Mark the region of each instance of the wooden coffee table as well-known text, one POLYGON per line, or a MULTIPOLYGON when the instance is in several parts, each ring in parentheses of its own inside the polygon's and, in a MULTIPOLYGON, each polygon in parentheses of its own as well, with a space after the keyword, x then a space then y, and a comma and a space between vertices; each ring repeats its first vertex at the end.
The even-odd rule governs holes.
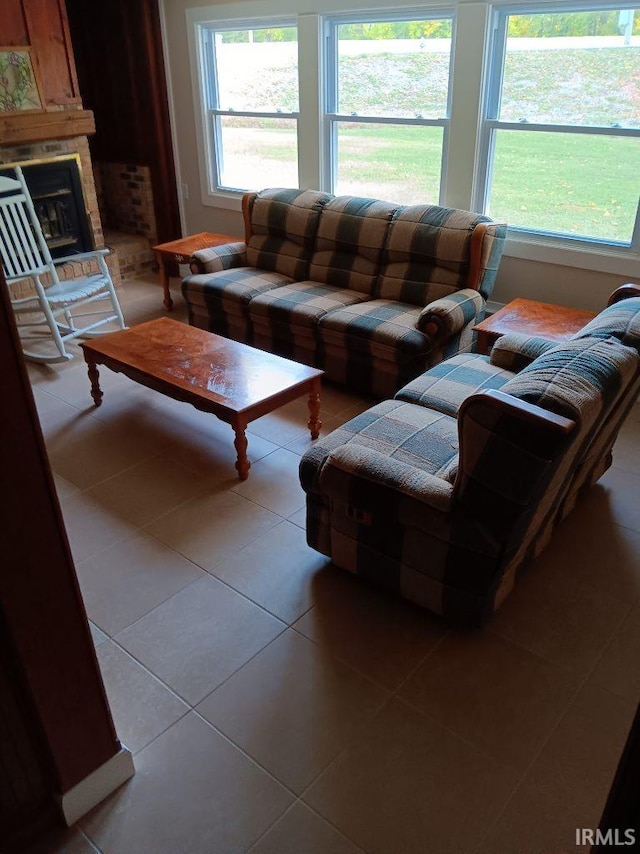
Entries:
POLYGON ((177 263, 187 263, 192 253, 201 249, 217 246, 227 243, 241 241, 245 238, 235 237, 226 234, 203 232, 158 245, 153 247, 160 270, 164 296, 164 304, 167 310, 172 310, 173 302, 170 293, 169 285, 172 266, 177 263))
POLYGON ((101 364, 169 397, 189 403, 198 409, 211 413, 231 426, 235 432, 236 466, 240 480, 246 480, 250 468, 245 431, 248 423, 307 393, 310 416, 308 424, 312 439, 317 439, 322 423, 319 419, 321 371, 304 365, 167 318, 161 318, 81 343, 91 383, 91 395, 96 406, 101 406, 103 394, 100 388, 97 365, 101 364))
POLYGON ((595 317, 595 313, 589 311, 535 301, 522 298, 517 298, 492 315, 473 327, 477 334, 477 351, 485 355, 489 354, 492 346, 499 337, 509 332, 518 332, 529 335, 536 335, 556 341, 565 341, 595 317))

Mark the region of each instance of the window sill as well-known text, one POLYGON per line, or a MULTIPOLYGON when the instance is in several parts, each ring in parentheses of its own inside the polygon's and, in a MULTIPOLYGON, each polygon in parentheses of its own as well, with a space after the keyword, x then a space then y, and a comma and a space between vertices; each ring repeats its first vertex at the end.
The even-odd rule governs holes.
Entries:
POLYGON ((213 207, 227 210, 238 211, 242 211, 242 198, 245 191, 217 191, 208 193, 203 192, 202 197, 202 204, 209 207, 213 207))
POLYGON ((599 246, 590 247, 583 244, 571 245, 567 242, 539 237, 530 237, 518 233, 507 236, 504 252, 505 256, 526 260, 630 277, 637 279, 640 275, 640 254, 631 249, 599 246))
MULTIPOLYGON (((583 244, 573 245, 563 242, 515 233, 507 237, 504 254, 508 257, 617 275, 636 279, 640 278, 640 255, 632 250, 622 248, 588 247, 583 244)), ((220 192, 203 194, 202 203, 207 206, 241 212, 243 191, 220 192)))

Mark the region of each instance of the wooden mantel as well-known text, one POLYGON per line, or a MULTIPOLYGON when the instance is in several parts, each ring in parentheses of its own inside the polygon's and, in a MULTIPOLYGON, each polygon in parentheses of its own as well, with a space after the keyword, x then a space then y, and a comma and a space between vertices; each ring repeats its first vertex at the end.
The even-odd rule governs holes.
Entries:
POLYGON ((23 114, 15 113, 0 115, 0 145, 12 146, 80 136, 86 136, 94 134, 96 129, 93 111, 87 110, 67 109, 23 114))

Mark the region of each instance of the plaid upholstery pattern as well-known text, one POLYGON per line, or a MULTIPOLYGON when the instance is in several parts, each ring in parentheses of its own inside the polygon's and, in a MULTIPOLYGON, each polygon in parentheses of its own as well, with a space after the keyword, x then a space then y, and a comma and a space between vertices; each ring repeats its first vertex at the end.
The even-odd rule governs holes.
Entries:
POLYGON ((323 355, 322 366, 328 378, 358 390, 362 393, 382 397, 391 396, 407 379, 426 369, 432 349, 430 339, 415 328, 419 310, 414 306, 386 300, 370 300, 330 312, 320 319, 317 329, 323 355))
POLYGON ((211 273, 247 265, 246 246, 245 242, 235 242, 199 250, 193 253, 190 260, 190 269, 193 274, 211 273))
POLYGON ((517 373, 546 351, 556 346, 556 342, 539 336, 530 336, 522 333, 512 332, 504 335, 497 339, 491 350, 490 359, 492 365, 517 373))
MULTIPOLYGON (((400 208, 389 229, 376 291, 377 297, 423 306, 469 285, 471 234, 479 223, 491 223, 490 218, 469 212, 431 205, 414 205, 400 208)), ((483 258, 497 268, 505 238, 500 239, 496 233, 490 249, 488 243, 483 258)), ((487 298, 489 277, 482 292, 487 298)))
POLYGON ((267 189, 250 196, 248 204, 251 232, 247 244, 247 262, 249 266, 278 273, 293 279, 303 279, 308 276, 309 260, 317 230, 321 210, 331 196, 325 193, 308 190, 286 189, 267 189))
POLYGON ((369 296, 373 295, 380 267, 380 261, 388 228, 397 206, 376 200, 345 196, 334 198, 323 207, 309 270, 309 278, 316 282, 356 291, 369 296))
POLYGON ((475 354, 459 354, 434 366, 399 390, 395 395, 395 399, 420 405, 456 417, 463 401, 472 394, 489 389, 500 389, 513 376, 512 372, 491 364, 488 357, 475 354))
POLYGON ((458 445, 456 420, 446 415, 410 405, 400 401, 388 400, 374 406, 349 421, 325 437, 321 437, 303 456, 300 466, 300 478, 304 490, 310 490, 320 483, 321 466, 330 454, 343 446, 353 447, 385 457, 435 476, 452 484, 457 468, 458 445))
POLYGON ((622 369, 634 355, 630 349, 622 347, 615 341, 589 338, 572 340, 552 348, 514 377, 503 387, 503 391, 560 415, 584 422, 595 418, 589 407, 597 412, 607 408, 610 402, 617 397, 623 380, 622 369))
POLYGON ((336 564, 436 612, 452 618, 484 621, 513 585, 519 566, 545 542, 558 517, 558 510, 575 484, 575 477, 601 470, 600 459, 610 448, 618 428, 640 387, 640 360, 636 352, 613 339, 573 340, 549 349, 516 376, 492 363, 486 356, 460 356, 428 372, 422 407, 402 400, 382 402, 319 441, 301 458, 300 479, 307 496, 307 537, 310 545, 328 555, 336 564), (568 432, 558 429, 546 414, 551 411, 570 418, 568 432), (484 389, 501 382, 504 396, 496 399, 475 389, 484 389), (533 405, 533 410, 524 414, 514 403, 517 397, 533 405), (454 412, 461 397, 466 398, 456 420, 438 407, 454 412), (427 414, 422 423, 417 413, 427 414))
POLYGON ((479 292, 464 287, 471 268, 478 268, 478 241, 474 242, 473 231, 492 224, 488 217, 434 206, 402 207, 378 200, 348 196, 336 197, 316 191, 274 188, 244 195, 243 206, 246 220, 247 242, 202 250, 192 255, 193 276, 185 278, 183 289, 191 324, 324 368, 331 379, 348 383, 365 394, 391 396, 402 385, 447 356, 472 349, 472 328, 485 304, 479 292), (383 294, 385 278, 380 276, 383 262, 386 266, 388 294, 383 294), (407 287, 398 287, 399 278, 407 279, 407 287))
POLYGON ((623 344, 632 347, 640 353, 640 298, 628 298, 615 303, 602 311, 581 330, 573 336, 573 339, 580 339, 589 337, 606 338, 612 337, 618 340, 623 344))
POLYGON ((418 328, 423 331, 443 337, 449 337, 459 332, 466 326, 470 324, 475 325, 480 314, 484 311, 485 301, 481 294, 471 289, 465 288, 448 296, 433 301, 423 308, 418 319, 418 328), (435 327, 436 333, 431 332, 431 327, 435 327))
POLYGON ((597 437, 625 388, 631 384, 639 369, 637 353, 613 340, 601 340, 592 338, 571 341, 549 350, 507 383, 502 390, 514 396, 575 420, 578 426, 569 453, 564 454, 531 518, 527 529, 519 536, 510 565, 517 566, 523 561, 530 549, 536 551, 536 540, 546 542, 559 515, 558 508, 571 488, 571 483, 582 469, 585 458, 597 442, 597 437))
POLYGON ((327 313, 366 299, 364 295, 355 291, 320 285, 312 281, 304 281, 289 284, 264 293, 251 300, 250 313, 253 320, 259 322, 260 318, 269 317, 271 321, 290 327, 300 326, 314 327, 318 320, 327 313))
POLYGON ((187 304, 190 324, 233 339, 250 343, 252 338, 248 307, 251 300, 257 295, 265 291, 289 283, 289 279, 279 274, 245 267, 240 267, 219 272, 191 276, 184 279, 182 283, 182 292, 187 304))
POLYGON ((317 333, 317 322, 325 314, 366 298, 363 294, 351 290, 335 288, 307 281, 290 284, 254 297, 248 307, 254 334, 253 343, 257 346, 289 358, 320 367, 322 360, 317 333))
POLYGON ((323 342, 334 344, 343 348, 347 354, 351 351, 374 355, 397 362, 412 358, 417 354, 429 352, 431 348, 428 337, 419 331, 416 326, 419 310, 412 306, 394 301, 386 300, 369 300, 326 314, 319 320, 318 333, 323 342))
POLYGON ((489 223, 485 229, 480 252, 479 272, 477 284, 477 289, 487 301, 494 286, 507 234, 507 226, 503 223, 489 223))

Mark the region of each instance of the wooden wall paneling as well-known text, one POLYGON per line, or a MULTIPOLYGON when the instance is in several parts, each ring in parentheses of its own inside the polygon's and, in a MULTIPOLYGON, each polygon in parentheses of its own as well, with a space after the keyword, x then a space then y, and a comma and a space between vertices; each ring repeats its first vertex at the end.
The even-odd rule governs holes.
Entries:
POLYGON ((28 32, 23 7, 22 0, 1 0, 0 5, 0 46, 4 47, 9 46, 21 46, 28 45, 28 32))
MULTIPOLYGON (((157 4, 153 5, 142 2, 139 6, 141 16, 140 25, 145 41, 146 74, 150 107, 149 114, 149 125, 142 131, 148 135, 151 131, 153 142, 153 153, 147 161, 150 168, 154 195, 154 206, 159 242, 165 242, 181 236, 181 229, 177 191, 176 172, 171 134, 168 99, 160 20, 157 4)), ((128 30, 130 38, 134 32, 130 26, 128 30)))
POLYGON ((66 0, 84 105, 95 112, 96 136, 90 141, 94 160, 115 163, 131 163, 148 166, 151 172, 158 237, 159 243, 180 237, 180 225, 159 14, 157 4, 142 0, 113 0, 109 4, 90 5, 84 0, 66 0))
POLYGON ((79 104, 80 100, 73 51, 70 41, 66 11, 64 0, 21 0, 23 5, 29 40, 33 49, 32 55, 40 77, 46 106, 58 105, 79 104))
POLYGON ((2 544, 2 569, 0 573, 0 608, 17 668, 20 672, 47 751, 40 759, 49 767, 54 791, 65 793, 121 750, 109 710, 59 505, 4 280, 0 268, 0 398, 4 411, 12 416, 0 420, 0 470, 2 474, 2 503, 0 515, 0 540, 2 544))
POLYGON ((12 146, 52 140, 57 140, 80 136, 87 136, 95 133, 95 124, 93 112, 87 110, 59 110, 50 112, 34 113, 29 113, 22 115, 18 112, 0 115, 0 145, 12 146))

